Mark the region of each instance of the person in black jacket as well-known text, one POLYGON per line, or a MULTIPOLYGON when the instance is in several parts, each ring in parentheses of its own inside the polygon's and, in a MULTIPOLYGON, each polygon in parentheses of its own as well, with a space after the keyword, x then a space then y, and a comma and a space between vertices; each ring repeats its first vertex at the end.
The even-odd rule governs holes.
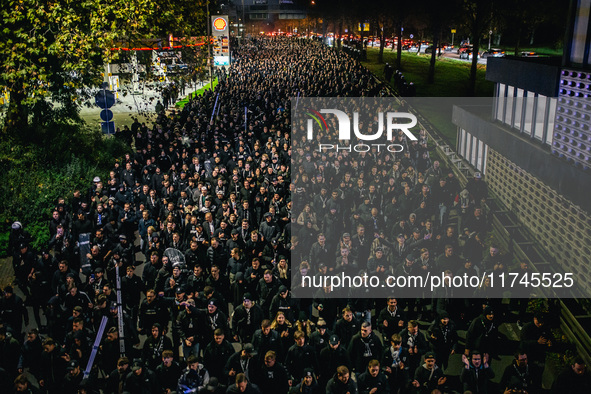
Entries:
POLYGON ((399 332, 405 327, 406 321, 406 315, 402 309, 398 307, 398 300, 392 296, 387 299, 387 307, 381 310, 378 316, 377 320, 380 331, 384 338, 391 338, 392 335, 399 332))
POLYGON ((350 369, 351 363, 346 347, 342 346, 338 336, 333 334, 329 339, 328 344, 320 353, 319 360, 319 366, 318 381, 320 388, 324 389, 331 378, 336 372, 338 367, 343 365, 350 369))
POLYGON ((228 380, 229 384, 236 379, 238 375, 242 374, 248 379, 256 378, 260 364, 258 354, 250 342, 243 345, 242 350, 235 353, 228 359, 224 369, 224 373, 228 380))
POLYGON ((414 380, 411 384, 417 389, 416 393, 429 394, 437 389, 441 390, 446 382, 447 380, 442 371, 436 364, 435 354, 432 352, 425 353, 425 361, 423 365, 416 369, 414 376, 414 380))
POLYGON ((493 357, 497 354, 498 348, 498 341, 499 337, 498 328, 498 323, 495 318, 495 314, 491 306, 486 306, 482 314, 473 320, 466 334, 466 345, 465 354, 468 355, 470 351, 477 350, 482 353, 487 353, 493 357))
POLYGON ((463 391, 469 391, 480 394, 488 394, 490 382, 495 375, 488 363, 488 355, 482 355, 478 352, 473 352, 469 360, 466 355, 462 355, 462 361, 464 362, 465 366, 460 376, 461 383, 463 384, 463 391))
POLYGON ((158 390, 158 384, 154 372, 145 366, 144 365, 141 359, 135 359, 130 372, 125 379, 123 386, 123 390, 132 394, 139 394, 156 393, 158 390))
POLYGON ((234 338, 237 342, 239 339, 241 343, 245 343, 250 342, 255 331, 260 325, 264 317, 262 309, 252 301, 254 297, 249 293, 245 293, 243 299, 243 303, 235 308, 232 318, 232 327, 234 331, 234 338))
POLYGON ((277 354, 273 351, 269 351, 265 354, 263 365, 259 371, 258 375, 254 381, 256 383, 263 394, 287 393, 291 384, 292 379, 285 367, 277 361, 277 354))
POLYGON ((381 340, 372 331, 371 323, 363 321, 360 332, 353 336, 348 347, 349 356, 352 362, 353 368, 357 373, 361 373, 366 370, 368 364, 372 359, 379 360, 382 356, 383 346, 381 340))
POLYGON ((458 335, 455 327, 455 323, 449 319, 449 315, 445 310, 439 314, 438 320, 429 328, 429 340, 437 360, 440 360, 440 363, 444 369, 446 369, 449 361, 449 356, 457 351, 458 341, 458 335))
POLYGON ((110 372, 106 380, 104 391, 105 394, 119 394, 120 390, 127 376, 130 371, 129 365, 130 365, 128 357, 121 357, 117 362, 117 368, 110 372))
POLYGON ((520 346, 528 355, 530 364, 536 364, 536 366, 543 369, 546 357, 546 352, 552 349, 554 337, 549 327, 545 323, 544 315, 540 314, 536 314, 534 317, 532 322, 529 322, 523 326, 521 333, 521 341, 520 346))
POLYGON ((316 371, 318 371, 318 365, 316 355, 313 348, 309 345, 305 344, 305 333, 299 329, 294 335, 295 344, 289 348, 285 362, 286 367, 295 380, 300 380, 303 376, 304 369, 308 368, 312 368, 316 371))
POLYGON ((412 320, 408 322, 408 328, 400 332, 402 348, 409 353, 408 368, 409 366, 409 376, 414 376, 414 373, 420 363, 422 355, 426 353, 428 349, 428 344, 423 333, 419 329, 418 321, 412 320))
POLYGON ((349 307, 345 307, 342 311, 342 318, 337 321, 335 325, 334 333, 340 338, 342 344, 346 346, 350 343, 352 337, 357 334, 360 327, 360 323, 354 316, 352 309, 349 307))
POLYGON ((358 389, 361 394, 388 394, 391 392, 387 377, 380 369, 380 364, 378 360, 374 359, 368 363, 368 369, 357 377, 358 389))
POLYGON ((179 364, 173 358, 173 352, 169 350, 165 350, 162 354, 162 363, 155 369, 156 378, 160 391, 161 392, 168 393, 176 390, 179 379, 182 373, 182 370, 179 364))
POLYGON ((314 377, 313 370, 310 368, 306 368, 304 371, 304 376, 299 384, 293 386, 289 392, 289 394, 319 394, 323 392, 319 385, 314 377))
POLYGON ((221 383, 225 385, 226 377, 224 374, 224 368, 227 362, 234 353, 234 349, 231 343, 225 339, 225 334, 223 330, 218 328, 215 331, 213 336, 214 340, 209 343, 205 348, 203 355, 203 361, 210 372, 210 376, 213 377, 218 378, 221 383))
POLYGON ((350 373, 348 368, 344 366, 337 367, 337 371, 332 378, 328 381, 326 389, 326 394, 358 394, 358 388, 356 382, 351 379, 350 373))

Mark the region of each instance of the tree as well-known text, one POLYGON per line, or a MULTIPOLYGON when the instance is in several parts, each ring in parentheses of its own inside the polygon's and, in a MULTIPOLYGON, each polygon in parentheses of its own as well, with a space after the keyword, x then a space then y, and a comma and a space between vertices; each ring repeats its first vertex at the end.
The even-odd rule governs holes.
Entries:
POLYGON ((471 33, 472 43, 473 46, 472 51, 473 56, 469 80, 468 96, 475 96, 478 58, 480 47, 480 41, 484 33, 489 27, 495 11, 495 4, 493 0, 464 0, 464 10, 468 27, 471 33))
POLYGON ((99 86, 103 78, 103 64, 111 61, 119 55, 116 51, 111 51, 114 42, 137 42, 139 38, 161 34, 163 25, 156 21, 164 21, 180 34, 199 29, 199 23, 204 24, 203 11, 197 8, 204 2, 197 1, 191 4, 184 0, 176 4, 162 1, 140 0, 112 0, 108 1, 94 0, 61 0, 53 2, 38 0, 5 0, 0 7, 1 24, 0 35, 0 83, 8 92, 10 99, 2 134, 7 137, 19 138, 23 141, 35 141, 36 128, 28 127, 33 118, 39 120, 45 118, 34 112, 42 110, 46 115, 52 113, 53 104, 60 104, 60 115, 73 120, 77 117, 77 104, 90 94, 86 88, 99 86))

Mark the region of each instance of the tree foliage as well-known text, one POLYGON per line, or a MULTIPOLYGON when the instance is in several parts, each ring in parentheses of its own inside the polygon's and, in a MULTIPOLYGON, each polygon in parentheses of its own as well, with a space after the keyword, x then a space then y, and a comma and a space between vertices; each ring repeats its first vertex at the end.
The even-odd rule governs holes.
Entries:
POLYGON ((11 138, 17 136, 27 129, 31 119, 31 111, 47 107, 38 103, 48 99, 68 109, 67 115, 76 118, 75 104, 87 93, 84 88, 99 86, 103 79, 103 64, 111 61, 119 55, 111 50, 115 42, 138 43, 142 38, 160 37, 166 33, 183 34, 202 33, 205 25, 204 1, 126 0, 59 0, 55 1, 33 0, 5 0, 0 7, 1 26, 0 31, 0 83, 10 95, 10 104, 6 115, 3 133, 11 138))

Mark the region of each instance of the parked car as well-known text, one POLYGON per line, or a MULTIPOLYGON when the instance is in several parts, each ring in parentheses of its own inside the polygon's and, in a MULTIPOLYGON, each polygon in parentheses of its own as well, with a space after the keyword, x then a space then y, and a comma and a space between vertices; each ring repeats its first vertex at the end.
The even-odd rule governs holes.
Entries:
POLYGON ((483 52, 481 55, 481 57, 485 58, 486 57, 505 57, 505 52, 500 49, 494 49, 492 48, 488 50, 483 52))

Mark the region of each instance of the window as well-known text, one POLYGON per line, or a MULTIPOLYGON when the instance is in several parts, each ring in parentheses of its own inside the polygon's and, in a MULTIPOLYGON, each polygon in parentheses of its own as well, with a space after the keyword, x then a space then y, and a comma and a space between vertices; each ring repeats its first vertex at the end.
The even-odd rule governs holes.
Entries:
POLYGON ((546 96, 538 95, 537 100, 535 123, 534 137, 540 141, 543 139, 544 131, 544 125, 546 117, 547 101, 546 96))
POLYGON ((524 90, 517 87, 516 91, 515 108, 515 112, 514 127, 519 130, 521 131, 522 122, 523 108, 523 98, 525 94, 524 90))

